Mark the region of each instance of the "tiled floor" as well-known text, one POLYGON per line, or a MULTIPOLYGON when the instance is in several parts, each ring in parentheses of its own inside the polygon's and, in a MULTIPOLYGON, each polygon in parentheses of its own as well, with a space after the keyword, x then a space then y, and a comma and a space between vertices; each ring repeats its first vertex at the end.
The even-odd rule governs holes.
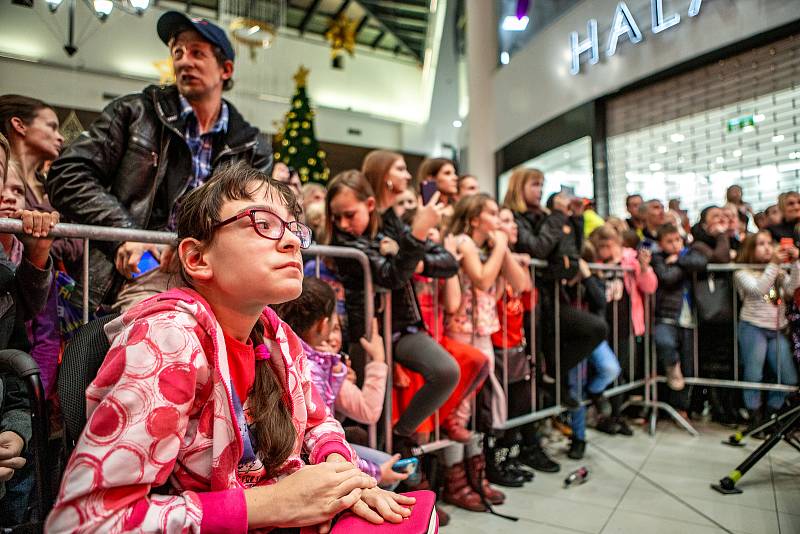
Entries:
POLYGON ((695 425, 701 435, 694 438, 667 421, 661 421, 655 438, 638 429, 633 438, 615 437, 590 432, 586 457, 580 463, 566 458, 567 442, 551 444, 548 448, 562 465, 562 472, 553 475, 537 473, 534 481, 519 489, 507 489, 507 503, 497 508, 498 512, 519 517, 518 523, 487 514, 471 513, 445 505, 444 509, 452 515, 451 524, 442 531, 461 534, 486 533, 590 534, 710 534, 714 533, 759 534, 800 534, 800 453, 784 443, 780 444, 736 485, 745 492, 740 495, 721 495, 708 486, 728 473, 762 442, 751 439, 744 448, 729 447, 719 443, 732 431, 716 425, 695 425), (562 486, 565 475, 583 464, 588 467, 591 476, 585 484, 567 489, 562 486))

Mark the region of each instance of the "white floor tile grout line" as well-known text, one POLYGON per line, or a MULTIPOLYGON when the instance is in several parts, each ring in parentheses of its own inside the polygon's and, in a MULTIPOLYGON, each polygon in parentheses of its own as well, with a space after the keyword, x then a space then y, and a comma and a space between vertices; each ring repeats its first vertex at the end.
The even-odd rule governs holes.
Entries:
MULTIPOLYGON (((659 436, 657 435, 647 455, 643 460, 638 470, 634 472, 634 475, 629 482, 625 490, 617 502, 614 508, 602 527, 598 532, 602 534, 618 510, 621 504, 630 490, 636 479, 639 473, 655 450, 658 444, 659 436)), ((592 446, 601 452, 605 453, 604 449, 596 443, 592 446)), ((634 470, 625 464, 625 466, 632 471, 634 470)))
MULTIPOLYGON (((732 531, 679 496, 663 486, 641 473, 642 469, 654 450, 655 446, 638 470, 635 470, 624 462, 606 450, 602 447, 596 445, 593 447, 626 469, 635 473, 634 481, 637 477, 647 482, 672 498, 695 512, 728 534, 734 534, 732 531)), ((600 532, 601 534, 608 524, 608 520, 600 532)), ((616 507, 613 514, 616 513, 616 507)), ((657 436, 657 444, 659 439, 657 436)))
POLYGON ((774 473, 772 456, 768 454, 767 456, 768 458, 770 470, 770 478, 773 491, 773 495, 775 503, 775 509, 776 517, 778 528, 778 534, 781 534, 782 532, 779 507, 778 504, 777 491, 775 487, 775 480, 774 473))

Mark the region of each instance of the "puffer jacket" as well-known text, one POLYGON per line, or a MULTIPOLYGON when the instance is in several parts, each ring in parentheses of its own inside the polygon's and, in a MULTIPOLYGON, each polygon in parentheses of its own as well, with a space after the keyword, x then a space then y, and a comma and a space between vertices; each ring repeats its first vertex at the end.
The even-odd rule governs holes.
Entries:
POLYGON ((289 458, 273 473, 263 475, 259 459, 244 468, 239 465, 244 449, 241 430, 235 414, 225 341, 221 328, 205 299, 190 289, 174 289, 140 303, 104 327, 112 347, 87 392, 87 424, 66 467, 57 501, 46 525, 46 532, 131 532, 198 533, 202 531, 247 532, 247 516, 244 488, 273 483, 305 466, 301 453, 307 453, 311 464, 321 463, 330 453, 339 453, 352 462, 359 460, 346 441, 341 425, 334 419, 310 380, 308 363, 298 336, 268 307, 262 313, 268 361, 282 385, 297 438, 289 458))
MULTIPOLYGON (((185 124, 180 115, 180 102, 176 87, 150 85, 142 92, 116 98, 80 137, 67 147, 59 158, 53 162, 45 184, 51 204, 70 222, 113 227, 164 230, 172 207, 186 190, 192 176, 192 156, 184 137, 185 124)), ((229 113, 229 125, 224 137, 214 144, 212 161, 214 169, 225 163, 244 161, 257 169, 268 171, 271 160, 271 148, 256 128, 247 123, 231 103, 227 102, 229 113)), ((91 248, 90 272, 92 281, 90 295, 92 304, 97 305, 106 297, 110 299, 122 280, 112 265, 118 242, 95 242, 91 248)))
POLYGON ((677 321, 682 307, 684 291, 691 287, 693 273, 703 272, 706 268, 708 261, 704 255, 696 250, 689 248, 684 248, 681 252, 677 262, 670 264, 665 263, 667 255, 663 252, 654 253, 651 264, 658 280, 658 285, 656 293, 656 301, 655 314, 657 319, 666 319, 670 321, 677 321))
MULTIPOLYGON (((387 222, 373 240, 366 236, 357 237, 335 229, 332 244, 339 246, 352 247, 365 252, 370 262, 373 284, 392 291, 392 333, 401 333, 411 326, 425 329, 414 288, 411 280, 417 266, 421 260, 424 266, 423 275, 434 278, 448 278, 458 273, 458 263, 445 249, 429 240, 423 241, 417 240, 399 218, 383 216, 387 222), (385 256, 380 253, 380 241, 387 236, 398 243, 399 251, 397 255, 385 256)), ((364 334, 364 293, 362 267, 355 261, 336 257, 337 269, 346 293, 346 306, 348 317, 348 342, 357 342, 364 334)))

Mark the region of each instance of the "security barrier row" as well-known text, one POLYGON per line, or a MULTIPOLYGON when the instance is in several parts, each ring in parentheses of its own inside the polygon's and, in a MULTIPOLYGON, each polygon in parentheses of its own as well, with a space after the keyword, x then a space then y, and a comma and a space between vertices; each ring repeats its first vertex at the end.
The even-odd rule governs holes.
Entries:
MULTIPOLYGON (((630 402, 650 409, 649 431, 654 434, 657 410, 664 410, 691 434, 698 433, 670 405, 658 399, 657 384, 666 380, 659 374, 652 333, 654 310, 654 299, 645 295, 645 330, 643 344, 643 375, 636 376, 636 345, 632 327, 627 340, 618 339, 619 303, 616 299, 610 303, 612 310, 612 349, 619 355, 620 343, 628 343, 629 370, 624 383, 616 383, 603 393, 607 398, 641 389, 643 399, 630 402)), ((374 300, 370 295, 381 294, 383 313, 383 327, 388 375, 382 426, 385 434, 383 446, 389 452, 392 448, 392 378, 391 293, 374 287, 368 258, 362 251, 341 247, 313 245, 303 253, 317 259, 317 277, 321 258, 348 258, 357 261, 363 270, 365 329, 369 337, 375 315, 374 300)), ((506 421, 501 428, 510 429, 559 414, 565 409, 562 405, 560 338, 562 334, 560 321, 555 320, 554 383, 553 403, 546 404, 540 388, 541 377, 536 376, 542 367, 537 360, 537 322, 552 321, 554 317, 537 317, 533 290, 531 294, 530 335, 528 346, 532 352, 531 373, 531 412, 506 421)), ((84 239, 84 247, 82 279, 83 323, 89 320, 89 241, 127 241, 174 245, 177 237, 172 233, 60 223, 51 230, 52 236, 84 239)), ((786 391, 796 391, 796 387, 773 383, 750 383, 739 380, 738 318, 738 302, 736 292, 732 290, 733 328, 733 379, 706 378, 700 377, 700 358, 698 340, 699 329, 695 327, 694 360, 695 377, 686 377, 686 383, 714 387, 786 391)), ((602 264, 589 264, 590 269, 599 276, 608 279, 618 279, 624 276, 624 268, 602 264)), ((422 452, 429 452, 449 446, 451 442, 439 435, 438 412, 435 417, 433 441, 421 445, 422 452)), ((0 219, 0 233, 22 233, 22 221, 10 219, 0 219)), ((708 273, 729 273, 743 266, 738 264, 708 265, 708 273)), ((531 260, 530 270, 534 288, 538 274, 548 265, 540 260, 531 260)), ((438 329, 440 309, 438 302, 438 287, 434 281, 434 328, 438 329)), ((378 441, 376 424, 369 427, 369 445, 377 449, 378 441)), ((507 371, 502 378, 503 391, 508 392, 507 371)), ((558 318, 561 304, 556 297, 554 318, 558 318)), ((504 370, 508 368, 508 349, 503 352, 504 370)), ((560 282, 555 281, 556 293, 560 282)), ((763 266, 746 266, 752 268, 763 268, 763 266)))

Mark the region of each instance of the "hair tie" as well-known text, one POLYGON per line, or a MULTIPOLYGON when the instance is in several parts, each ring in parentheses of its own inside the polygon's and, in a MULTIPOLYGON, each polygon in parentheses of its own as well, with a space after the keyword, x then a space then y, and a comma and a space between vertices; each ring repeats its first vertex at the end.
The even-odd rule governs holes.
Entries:
POLYGON ((269 350, 265 344, 260 344, 254 348, 255 360, 269 360, 271 355, 269 350))

